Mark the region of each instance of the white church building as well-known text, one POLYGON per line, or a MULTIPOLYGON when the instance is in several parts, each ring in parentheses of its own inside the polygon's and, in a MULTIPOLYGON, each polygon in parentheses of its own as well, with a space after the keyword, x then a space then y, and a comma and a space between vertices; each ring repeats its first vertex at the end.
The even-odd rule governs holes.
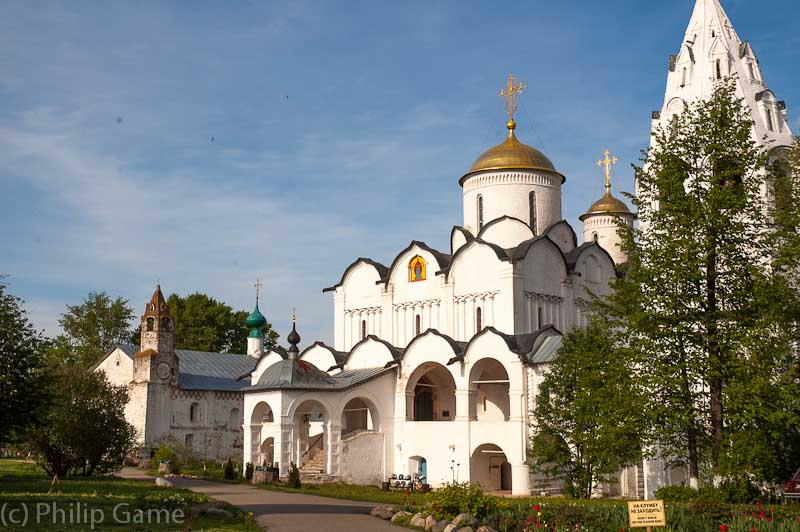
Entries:
MULTIPOLYGON (((335 284, 323 290, 333 297, 333 346, 318 341, 300 351, 300 337, 293 326, 287 351, 265 350, 259 328, 266 322, 257 307, 249 318, 248 353, 242 356, 174 350, 171 318, 158 288, 142 319, 142 346, 118 346, 97 365, 117 383, 131 387, 129 414, 145 443, 171 436, 212 456, 237 455, 255 465, 276 464, 283 478, 293 461, 310 478, 376 484, 395 474, 420 475, 434 487, 453 480, 479 482, 486 488, 524 496, 558 488, 531 473, 527 451, 535 423, 535 402, 543 376, 561 345, 562 333, 588 322, 583 303, 590 293, 605 295, 626 258, 619 245, 616 220, 632 225, 635 215, 611 193, 609 153, 599 163, 606 171, 606 193, 581 216, 580 238, 562 215, 562 191, 569 180, 545 154, 519 140, 514 119, 515 99, 524 87, 511 76, 501 94, 507 98, 507 136, 501 143, 483 152, 458 180, 463 200, 463 220, 450 230, 450 249, 438 250, 413 239, 387 266, 369 258, 354 259, 335 284)), ((716 80, 732 74, 755 119, 754 138, 786 147, 792 143, 784 104, 767 88, 751 44, 739 39, 718 0, 698 0, 678 55, 670 57, 666 94, 662 110, 653 114, 653 127, 664 123, 691 103, 710 94, 716 80)), ((650 460, 621 472, 619 485, 607 487, 608 493, 632 498, 651 497, 658 487, 685 482, 685 471, 668 469, 660 460, 650 460)))

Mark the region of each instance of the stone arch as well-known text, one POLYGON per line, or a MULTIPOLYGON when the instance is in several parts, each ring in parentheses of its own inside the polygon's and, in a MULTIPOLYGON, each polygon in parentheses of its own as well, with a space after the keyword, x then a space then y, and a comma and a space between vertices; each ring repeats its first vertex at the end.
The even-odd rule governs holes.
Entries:
MULTIPOLYGON (((258 402, 252 410, 249 417, 250 426, 249 424, 251 447, 251 451, 250 462, 256 465, 262 465, 265 458, 262 449, 263 444, 277 428, 274 424, 275 417, 272 407, 264 400, 258 402)), ((273 440, 273 458, 268 463, 274 462, 274 437, 273 440)))
POLYGON ((380 417, 378 409, 372 400, 362 395, 358 395, 351 398, 344 404, 340 418, 341 420, 341 433, 343 437, 359 432, 368 431, 379 431, 380 425, 380 417))
POLYGON ((328 426, 330 419, 331 408, 318 397, 305 396, 297 399, 291 407, 289 417, 293 425, 292 438, 294 462, 306 472, 319 474, 327 472, 328 464, 326 449, 326 441, 328 437, 328 426))
POLYGON ((406 386, 406 419, 412 421, 451 421, 455 419, 456 413, 456 382, 450 371, 444 365, 434 362, 425 362, 417 367, 409 376, 406 386))
POLYGON ((504 365, 498 359, 487 357, 479 360, 471 365, 469 376, 470 402, 471 408, 470 417, 479 421, 508 421, 510 416, 509 374, 504 365))
POLYGON ((259 451, 259 459, 256 465, 264 465, 268 466, 273 464, 275 461, 274 437, 268 437, 260 444, 259 451))
POLYGON ((472 454, 470 458, 470 482, 480 484, 486 491, 510 491, 512 488, 512 472, 510 464, 505 453, 500 446, 492 443, 485 443, 477 447, 472 454))

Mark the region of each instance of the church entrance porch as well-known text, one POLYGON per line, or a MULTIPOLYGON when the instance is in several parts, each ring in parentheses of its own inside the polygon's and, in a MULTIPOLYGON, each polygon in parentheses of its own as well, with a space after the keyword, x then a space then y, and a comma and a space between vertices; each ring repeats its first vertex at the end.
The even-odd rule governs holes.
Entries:
POLYGON ((508 461, 504 452, 499 446, 492 444, 485 444, 480 446, 474 451, 470 460, 470 482, 479 484, 487 491, 497 492, 498 491, 511 491, 512 487, 512 470, 511 465, 508 461))
POLYGON ((329 466, 326 454, 327 448, 329 417, 328 410, 320 402, 313 400, 307 400, 300 404, 297 408, 292 419, 294 431, 293 445, 295 461, 302 475, 306 478, 311 478, 329 473, 329 466))
POLYGON ((250 421, 251 441, 251 451, 250 462, 255 465, 271 465, 275 460, 274 450, 275 432, 277 429, 274 422, 274 415, 271 407, 267 403, 262 401, 257 404, 252 413, 250 421))
POLYGON ((416 368, 409 378, 406 390, 407 401, 406 408, 406 416, 409 421, 451 421, 455 419, 456 413, 456 386, 454 378, 448 369, 437 363, 430 362, 423 364, 416 368))

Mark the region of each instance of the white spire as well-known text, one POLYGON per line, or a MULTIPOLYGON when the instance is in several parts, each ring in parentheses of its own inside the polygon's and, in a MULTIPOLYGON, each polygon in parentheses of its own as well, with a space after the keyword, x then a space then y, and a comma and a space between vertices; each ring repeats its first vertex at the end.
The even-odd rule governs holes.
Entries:
POLYGON ((788 125, 785 103, 779 100, 768 88, 762 75, 758 60, 748 41, 742 41, 738 35, 719 0, 697 0, 682 43, 676 56, 670 56, 665 99, 660 113, 654 114, 653 126, 663 125, 693 102, 710 96, 718 79, 732 75, 736 80, 738 95, 743 98, 750 109, 755 125, 753 133, 755 141, 760 142, 765 137, 771 141, 770 147, 787 146, 792 143, 792 134, 788 125))

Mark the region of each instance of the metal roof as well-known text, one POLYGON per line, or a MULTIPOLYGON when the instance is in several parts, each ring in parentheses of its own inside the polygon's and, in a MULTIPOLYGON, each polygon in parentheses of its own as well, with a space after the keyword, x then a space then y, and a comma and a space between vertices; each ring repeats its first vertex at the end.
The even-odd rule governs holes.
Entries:
MULTIPOLYGON (((237 381, 238 378, 253 371, 257 360, 251 356, 239 354, 218 353, 177 349, 176 353, 179 360, 179 386, 184 389, 231 391, 241 391, 242 383, 237 381)), ((118 344, 117 347, 133 360, 140 347, 131 344, 118 344)))
POLYGON ((287 360, 275 364, 266 370, 256 385, 243 388, 244 392, 271 390, 282 390, 286 389, 299 390, 328 391, 342 391, 376 378, 394 370, 394 368, 373 368, 349 370, 330 376, 324 372, 313 372, 313 376, 307 379, 303 377, 303 369, 298 360, 287 360))
POLYGON ((548 363, 553 361, 556 358, 558 351, 562 345, 562 335, 553 335, 547 337, 536 350, 531 354, 529 359, 532 364, 548 363))

